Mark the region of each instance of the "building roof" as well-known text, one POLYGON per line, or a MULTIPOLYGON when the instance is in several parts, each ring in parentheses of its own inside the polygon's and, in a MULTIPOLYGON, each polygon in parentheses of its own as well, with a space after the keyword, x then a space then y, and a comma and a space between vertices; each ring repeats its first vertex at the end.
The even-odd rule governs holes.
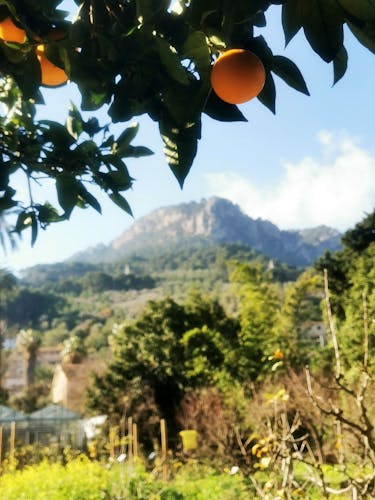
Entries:
POLYGON ((26 415, 21 412, 16 411, 11 408, 1 405, 0 406, 0 422, 5 422, 22 421, 27 420, 27 419, 26 415))
POLYGON ((53 420, 57 421, 68 420, 77 420, 81 418, 80 414, 72 411, 68 409, 63 406, 55 404, 50 404, 43 408, 30 414, 29 418, 33 420, 53 420))

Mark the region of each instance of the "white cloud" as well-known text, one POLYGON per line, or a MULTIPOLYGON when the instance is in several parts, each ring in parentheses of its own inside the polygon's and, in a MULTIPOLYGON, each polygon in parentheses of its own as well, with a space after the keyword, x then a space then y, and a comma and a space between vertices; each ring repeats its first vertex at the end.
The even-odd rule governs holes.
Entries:
POLYGON ((258 217, 270 220, 283 229, 309 227, 324 224, 344 230, 361 220, 366 212, 371 212, 375 206, 375 158, 363 149, 352 139, 347 136, 339 136, 326 131, 320 131, 317 137, 323 148, 323 156, 317 159, 306 157, 296 164, 286 163, 282 165, 282 174, 278 182, 272 186, 257 187, 249 180, 233 172, 209 174, 207 179, 211 193, 238 203, 247 214, 254 218, 258 217))

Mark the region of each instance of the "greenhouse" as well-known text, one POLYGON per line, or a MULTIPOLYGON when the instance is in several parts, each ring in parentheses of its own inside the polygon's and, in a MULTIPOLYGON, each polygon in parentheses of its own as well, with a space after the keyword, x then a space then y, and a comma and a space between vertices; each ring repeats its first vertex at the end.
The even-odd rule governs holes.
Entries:
POLYGON ((62 406, 54 404, 50 404, 43 408, 28 415, 22 413, 5 406, 0 406, 0 423, 1 443, 3 447, 8 448, 9 441, 13 439, 17 441, 17 444, 37 444, 48 445, 55 443, 62 445, 62 446, 71 445, 78 447, 82 446, 84 439, 84 432, 80 414, 73 412, 62 406))

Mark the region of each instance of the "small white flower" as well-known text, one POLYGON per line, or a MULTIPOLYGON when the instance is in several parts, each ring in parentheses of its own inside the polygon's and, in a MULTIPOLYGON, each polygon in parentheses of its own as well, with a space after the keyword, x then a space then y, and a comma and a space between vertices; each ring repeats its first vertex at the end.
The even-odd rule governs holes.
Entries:
POLYGON ((117 458, 117 461, 120 463, 124 462, 126 458, 126 454, 125 453, 121 453, 117 458))

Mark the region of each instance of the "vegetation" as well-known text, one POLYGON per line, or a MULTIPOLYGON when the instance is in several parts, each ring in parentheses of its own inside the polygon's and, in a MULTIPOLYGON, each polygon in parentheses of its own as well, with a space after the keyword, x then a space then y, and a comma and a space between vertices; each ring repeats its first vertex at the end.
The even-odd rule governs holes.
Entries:
MULTIPOLYGON (((373 362, 374 356, 374 215, 370 214, 344 235, 342 251, 325 254, 311 269, 295 270, 269 261, 239 245, 222 245, 191 250, 190 259, 184 251, 172 257, 130 258, 120 263, 106 263, 101 267, 68 263, 64 272, 64 264, 33 268, 27 278, 27 288, 3 270, 1 274, 3 306, 16 300, 22 290, 54 296, 55 301, 46 302, 38 318, 25 317, 29 325, 9 322, 8 331, 18 332, 19 345, 23 350, 29 384, 24 394, 6 403, 29 412, 45 403, 48 373, 34 364, 39 346, 62 341, 64 361, 80 364, 86 356, 102 356, 107 366, 103 374, 94 377, 87 394, 87 414, 108 414, 102 435, 89 443, 90 467, 102 467, 97 460, 112 464, 111 469, 98 471, 105 492, 109 474, 131 474, 118 498, 134 486, 133 495, 156 494, 182 498, 199 498, 207 488, 227 488, 241 498, 291 497, 332 498, 348 495, 366 499, 374 495, 375 463, 373 362), (142 296, 150 292, 160 293, 131 315, 112 300, 115 294, 136 293, 140 290, 105 290, 130 275, 135 284, 148 276, 155 288, 142 290, 142 296), (130 418, 139 428, 137 449, 144 468, 127 470, 127 465, 114 464, 114 459, 130 449, 133 437, 127 426, 130 418), (180 429, 196 429, 199 437, 198 449, 188 452, 182 450, 179 433, 180 429), (160 461, 160 418, 166 419, 170 452, 160 461), (171 297, 160 292, 172 277, 185 293, 171 297), (196 285, 205 283, 210 275, 209 292, 196 285), (167 463, 169 482, 158 481, 166 475, 163 467, 167 463), (156 462, 146 459, 150 452, 157 454, 156 462), (129 267, 138 273, 120 274, 129 267), (187 291, 188 279, 195 287, 187 291), (53 279, 59 275, 64 277, 55 283, 53 279), (236 474, 227 474, 233 466, 236 474), (196 468, 192 477, 191 462, 196 468)), ((21 472, 24 464, 34 462, 35 447, 28 459, 14 463, 20 483, 32 470, 21 472)), ((74 478, 73 468, 80 465, 75 460, 60 473, 67 474, 66 485, 74 478)), ((111 488, 119 487, 116 479, 111 476, 111 488)), ((10 470, 4 467, 5 479, 11 476, 10 470)), ((34 470, 43 475, 43 464, 34 470)), ((70 485, 80 491, 81 485, 70 485)))
POLYGON ((10 500, 18 500, 24 496, 31 500, 48 496, 53 491, 54 499, 59 500, 71 499, 80 500, 97 500, 105 498, 122 498, 143 499, 147 498, 174 499, 221 499, 248 498, 250 487, 242 477, 230 476, 227 471, 220 473, 207 467, 203 469, 196 466, 185 466, 176 474, 173 480, 167 484, 146 470, 140 465, 133 468, 114 464, 108 468, 97 462, 88 461, 86 457, 82 456, 69 462, 65 467, 61 464, 53 464, 45 462, 20 472, 3 475, 0 487, 1 496, 10 500))
POLYGON ((302 28, 311 47, 325 62, 333 63, 335 83, 345 74, 348 58, 344 42, 345 26, 351 31, 361 44, 373 51, 375 42, 372 21, 375 9, 370 1, 333 0, 329 2, 300 2, 295 0, 220 1, 204 0, 177 1, 163 0, 107 0, 103 2, 87 2, 76 0, 77 14, 71 22, 67 13, 59 9, 60 0, 25 1, 19 2, 5 0, 0 7, 0 68, 2 76, 0 84, 0 99, 5 111, 0 120, 1 167, 0 186, 1 239, 4 244, 7 234, 11 245, 15 243, 14 229, 18 233, 31 228, 31 242, 36 241, 38 229, 68 218, 76 207, 84 208, 89 206, 100 212, 101 207, 90 189, 93 184, 105 192, 113 202, 130 214, 132 210, 122 194, 132 187, 133 181, 125 162, 128 157, 138 158, 153 153, 146 147, 133 144, 139 125, 124 126, 124 130, 117 136, 111 132, 111 123, 126 123, 135 117, 146 114, 157 124, 164 144, 166 160, 181 186, 192 165, 201 135, 202 112, 217 120, 226 121, 246 120, 238 108, 221 100, 211 88, 210 77, 213 64, 223 50, 248 49, 259 58, 265 69, 265 85, 257 98, 274 113, 276 90, 273 75, 277 75, 295 90, 308 94, 307 84, 294 62, 283 56, 273 54, 261 32, 267 23, 267 11, 281 4, 282 24, 287 44, 302 28), (55 86, 65 82, 66 78, 75 83, 81 95, 81 105, 71 104, 65 124, 37 119, 36 106, 43 104, 42 85, 55 86), (33 196, 35 184, 44 185, 45 178, 52 181, 56 189, 58 205, 53 207, 46 199, 39 201, 33 196), (15 174, 23 175, 29 199, 21 201, 14 185, 15 174), (94 111, 106 108, 109 115, 105 125, 100 125, 94 111), (93 116, 86 118, 83 112, 92 112, 93 116))
POLYGON ((235 367, 230 364, 232 353, 235 348, 238 327, 236 322, 228 318, 219 304, 195 293, 183 306, 170 299, 150 303, 134 323, 124 325, 116 330, 111 340, 113 360, 104 376, 96 376, 94 389, 89 392, 89 406, 98 412, 109 414, 118 421, 123 414, 136 414, 142 420, 146 417, 137 411, 140 401, 147 405, 144 399, 146 395, 153 401, 160 416, 167 419, 172 435, 176 432, 175 409, 180 402, 187 388, 213 384, 222 377, 230 376, 235 367), (130 390, 123 390, 128 385, 130 390))

